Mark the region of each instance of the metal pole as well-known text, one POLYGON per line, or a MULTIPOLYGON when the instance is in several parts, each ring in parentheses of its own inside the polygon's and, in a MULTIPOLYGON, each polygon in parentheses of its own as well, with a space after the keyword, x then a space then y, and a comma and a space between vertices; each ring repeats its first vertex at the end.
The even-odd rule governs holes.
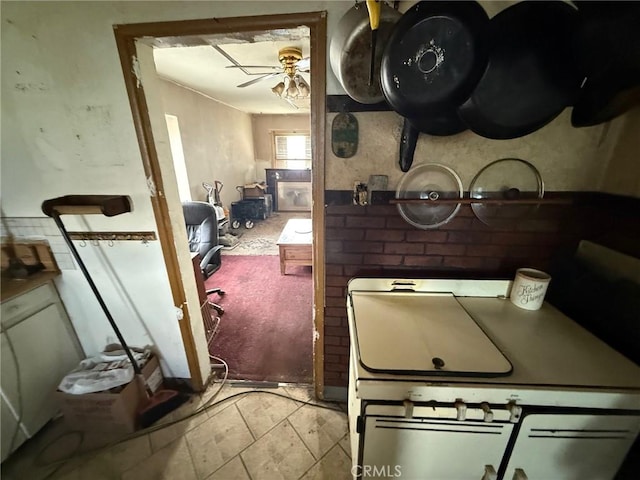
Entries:
POLYGON ((141 370, 115 322, 98 290, 71 239, 68 234, 60 217, 57 211, 53 208, 52 217, 62 234, 66 242, 78 264, 88 283, 103 311, 133 366, 134 372, 138 375, 142 374, 141 370))

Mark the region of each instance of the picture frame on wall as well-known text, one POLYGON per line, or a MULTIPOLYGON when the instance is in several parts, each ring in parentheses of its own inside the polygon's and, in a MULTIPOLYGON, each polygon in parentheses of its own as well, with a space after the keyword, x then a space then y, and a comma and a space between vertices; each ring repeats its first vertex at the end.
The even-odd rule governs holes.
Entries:
POLYGON ((278 211, 311 211, 312 199, 312 195, 311 182, 277 181, 278 211))

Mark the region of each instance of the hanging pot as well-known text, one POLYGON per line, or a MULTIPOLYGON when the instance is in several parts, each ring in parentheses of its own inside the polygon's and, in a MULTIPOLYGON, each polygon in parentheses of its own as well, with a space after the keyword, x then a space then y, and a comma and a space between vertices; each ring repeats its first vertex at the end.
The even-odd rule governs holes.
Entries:
POLYGON ((395 26, 383 54, 381 69, 381 83, 385 99, 396 112, 405 117, 400 152, 400 168, 404 173, 410 169, 419 132, 435 135, 452 135, 466 130, 457 113, 457 108, 468 96, 483 73, 486 63, 486 50, 484 46, 485 30, 489 21, 487 14, 476 1, 452 1, 434 2, 424 1, 416 4, 404 14, 395 26))
POLYGON ((374 74, 370 85, 369 81, 371 60, 371 26, 367 7, 364 2, 356 4, 341 18, 331 39, 329 50, 331 68, 348 96, 360 103, 367 104, 379 103, 384 100, 380 84, 379 72, 383 49, 395 24, 401 16, 398 11, 381 2, 374 61, 374 74))
POLYGON ((579 23, 575 47, 579 64, 586 77, 574 105, 571 120, 573 126, 580 127, 596 125, 611 120, 640 104, 640 33, 637 28, 640 23, 640 2, 605 1, 574 1, 578 8, 579 23))
POLYGON ((524 136, 551 122, 564 108, 573 104, 583 77, 575 61, 572 44, 577 24, 577 11, 564 1, 523 1, 506 8, 491 19, 489 26, 489 58, 486 70, 470 96, 459 108, 460 116, 472 131, 487 138, 496 139, 508 139, 524 136))

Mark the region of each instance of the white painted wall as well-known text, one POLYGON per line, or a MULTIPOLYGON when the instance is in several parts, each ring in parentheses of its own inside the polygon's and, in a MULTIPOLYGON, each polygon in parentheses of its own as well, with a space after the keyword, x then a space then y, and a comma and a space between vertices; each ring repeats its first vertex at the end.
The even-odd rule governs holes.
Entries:
POLYGON ((189 177, 190 189, 193 200, 206 201, 206 191, 202 186, 202 182, 213 184, 215 180, 223 182, 222 201, 229 209, 231 202, 240 200, 240 194, 234 187, 255 181, 256 176, 251 115, 225 105, 195 92, 163 80, 161 84, 162 99, 165 112, 177 116, 180 123, 186 164, 189 177))
MULTIPOLYGON (((339 19, 354 2, 344 1, 180 2, 3 2, 1 13, 2 111, 1 178, 2 207, 7 217, 39 217, 42 200, 66 194, 129 194, 134 201, 135 211, 115 218, 87 217, 88 226, 69 217, 70 228, 104 230, 156 230, 149 197, 150 193, 143 171, 113 33, 115 24, 327 10, 329 40, 339 19)), ((88 269, 97 275, 107 303, 123 317, 123 332, 132 344, 154 343, 161 351, 165 373, 180 377, 189 376, 160 248, 156 242, 148 246, 126 243, 104 252, 112 269, 98 258, 97 252, 86 250, 88 269), (118 292, 120 282, 129 293, 129 299, 118 292)), ((548 182, 560 171, 559 177, 588 189, 600 171, 595 159, 607 154, 597 149, 600 126, 582 133, 551 127, 551 131, 501 145, 499 152, 474 139, 459 147, 447 140, 421 139, 416 152, 421 159, 439 162, 444 154, 460 168, 472 158, 473 169, 499 155, 539 152, 541 169, 548 182), (564 162, 561 152, 570 152, 577 147, 587 163, 564 162), (552 142, 553 151, 526 145, 540 138, 552 142), (553 152, 553 162, 542 157, 553 152)), ((362 118, 360 156, 344 162, 329 157, 326 188, 343 188, 342 178, 350 178, 345 187, 351 188, 352 178, 364 179, 374 173, 390 173, 396 177, 398 120, 391 112, 362 118)), ((59 283, 62 297, 88 354, 98 351, 112 334, 92 300, 78 271, 65 270, 59 283)), ((343 93, 329 67, 326 86, 329 94, 343 93)), ((176 229, 180 222, 180 214, 176 208, 171 217, 176 229)), ((555 189, 574 188, 555 180, 550 186, 555 189)), ((494 12, 509 4, 497 2, 488 5, 494 12)), ((175 186, 168 194, 177 196, 175 186)))

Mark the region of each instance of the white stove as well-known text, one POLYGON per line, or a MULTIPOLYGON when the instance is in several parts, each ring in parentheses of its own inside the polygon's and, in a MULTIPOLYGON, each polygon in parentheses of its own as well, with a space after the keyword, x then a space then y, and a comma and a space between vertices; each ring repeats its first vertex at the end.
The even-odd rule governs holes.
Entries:
POLYGON ((613 478, 640 429, 640 368, 548 304, 536 312, 516 308, 508 299, 511 282, 491 280, 455 280, 356 278, 349 283, 347 302, 351 342, 349 409, 354 474, 381 473, 391 478, 400 466, 401 478, 431 479, 526 478, 613 478), (584 469, 586 477, 575 476, 584 469))

